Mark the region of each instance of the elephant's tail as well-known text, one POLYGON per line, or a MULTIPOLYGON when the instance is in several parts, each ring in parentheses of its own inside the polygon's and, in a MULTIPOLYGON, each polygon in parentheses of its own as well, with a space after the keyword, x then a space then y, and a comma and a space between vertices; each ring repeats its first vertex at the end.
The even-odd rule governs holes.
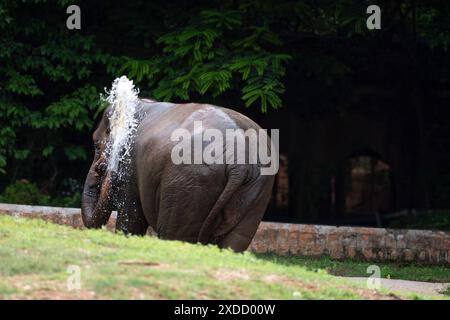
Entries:
POLYGON ((233 166, 228 166, 228 180, 226 185, 207 217, 200 230, 198 238, 198 242, 205 244, 209 242, 211 237, 213 234, 217 225, 217 218, 224 208, 235 192, 243 183, 246 178, 247 174, 247 169, 243 166, 233 166))

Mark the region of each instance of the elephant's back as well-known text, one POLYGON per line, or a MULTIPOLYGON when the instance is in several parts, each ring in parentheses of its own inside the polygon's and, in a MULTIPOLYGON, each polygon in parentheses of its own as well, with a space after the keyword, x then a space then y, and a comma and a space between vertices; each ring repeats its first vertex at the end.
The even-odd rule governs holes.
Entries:
POLYGON ((191 124, 194 121, 202 121, 204 127, 208 127, 221 130, 222 129, 237 129, 239 128, 244 130, 251 129, 259 130, 261 127, 248 117, 234 110, 228 108, 207 104, 188 104, 184 105, 178 105, 173 111, 183 113, 186 115, 184 122, 185 125, 191 124))
POLYGON ((251 119, 239 112, 232 109, 227 108, 223 107, 215 107, 218 108, 223 112, 229 117, 234 120, 238 127, 245 130, 248 129, 253 129, 258 130, 262 128, 255 122, 251 119))
POLYGON ((249 128, 260 129, 260 126, 246 116, 234 110, 228 108, 207 104, 196 103, 176 104, 163 102, 159 102, 143 99, 143 103, 146 115, 143 121, 143 126, 161 127, 168 128, 179 127, 179 128, 187 126, 194 121, 204 121, 206 126, 214 124, 218 129, 225 128, 238 128, 247 129, 249 128))
POLYGON ((231 109, 207 104, 187 103, 189 104, 172 104, 155 102, 151 104, 150 108, 155 108, 157 111, 149 112, 138 128, 136 144, 137 150, 138 167, 143 169, 143 165, 139 166, 139 160, 144 158, 147 163, 151 162, 156 167, 162 170, 164 165, 171 160, 171 154, 174 146, 180 143, 178 139, 172 140, 172 135, 178 130, 183 130, 188 132, 192 139, 197 135, 202 135, 205 129, 215 129, 221 131, 226 138, 226 129, 241 129, 245 131, 249 129, 258 131, 261 127, 252 120, 240 113, 231 109))

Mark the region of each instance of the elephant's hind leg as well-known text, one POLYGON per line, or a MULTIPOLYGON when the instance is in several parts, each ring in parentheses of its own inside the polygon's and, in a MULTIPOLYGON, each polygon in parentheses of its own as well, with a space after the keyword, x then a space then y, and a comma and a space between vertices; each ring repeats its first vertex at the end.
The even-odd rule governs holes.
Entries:
POLYGON ((235 228, 231 230, 228 234, 224 235, 219 241, 218 245, 222 248, 230 248, 234 251, 238 252, 242 252, 246 250, 249 246, 259 225, 265 210, 260 210, 258 213, 252 210, 239 222, 235 228))
POLYGON ((219 237, 218 245, 222 248, 230 248, 237 252, 241 252, 246 250, 250 244, 255 234, 264 214, 270 200, 271 188, 273 184, 273 176, 261 176, 251 184, 244 187, 236 192, 231 200, 224 209, 224 217, 229 221, 236 221, 231 229, 225 233, 219 229, 218 233, 223 235, 219 237))
POLYGON ((236 252, 242 252, 246 250, 250 244, 253 238, 246 234, 241 234, 236 231, 232 231, 227 235, 220 241, 219 246, 221 248, 229 248, 236 252))

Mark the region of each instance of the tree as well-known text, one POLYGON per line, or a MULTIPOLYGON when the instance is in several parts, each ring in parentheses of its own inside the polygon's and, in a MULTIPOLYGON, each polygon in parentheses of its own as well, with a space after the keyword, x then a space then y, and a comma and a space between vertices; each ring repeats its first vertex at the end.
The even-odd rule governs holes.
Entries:
MULTIPOLYGON (((99 102, 99 94, 118 76, 125 73, 137 83, 143 95, 161 100, 186 101, 201 101, 233 107, 242 105, 269 114, 282 107, 291 108, 292 112, 307 115, 326 112, 340 112, 351 106, 359 88, 356 84, 362 80, 370 84, 383 84, 391 69, 377 67, 371 58, 380 56, 395 67, 404 64, 405 52, 417 51, 427 67, 417 64, 420 77, 433 83, 431 90, 444 92, 450 72, 441 68, 450 43, 449 22, 450 5, 446 2, 405 0, 376 2, 382 9, 382 30, 368 31, 366 26, 368 1, 326 0, 277 1, 273 0, 221 1, 153 1, 139 0, 117 3, 109 1, 29 0, 19 1, 5 0, 0 3, 0 120, 0 181, 3 186, 19 178, 26 178, 46 184, 55 190, 62 178, 75 177, 81 180, 90 155, 90 135, 103 107, 99 102), (66 29, 66 7, 72 4, 80 5, 82 15, 82 30, 66 29)), ((395 86, 404 82, 397 77, 391 77, 395 86)))

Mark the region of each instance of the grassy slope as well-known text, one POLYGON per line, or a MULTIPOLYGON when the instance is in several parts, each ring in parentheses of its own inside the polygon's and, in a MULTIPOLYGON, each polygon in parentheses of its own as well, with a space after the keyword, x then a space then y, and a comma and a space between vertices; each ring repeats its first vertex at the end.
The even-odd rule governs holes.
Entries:
MULTIPOLYGON (((288 264, 260 258, 250 253, 239 254, 209 246, 194 245, 175 241, 163 241, 148 237, 126 237, 103 230, 76 230, 69 227, 49 224, 39 220, 29 220, 0 216, 0 298, 117 298, 134 299, 139 298, 158 299, 299 299, 329 299, 390 298, 386 293, 378 293, 330 276, 323 270, 310 271, 310 268, 293 263, 288 264), (68 292, 66 284, 68 275, 67 269, 68 265, 78 265, 81 269, 81 290, 68 292)), ((401 297, 420 298, 414 294, 401 297)))

